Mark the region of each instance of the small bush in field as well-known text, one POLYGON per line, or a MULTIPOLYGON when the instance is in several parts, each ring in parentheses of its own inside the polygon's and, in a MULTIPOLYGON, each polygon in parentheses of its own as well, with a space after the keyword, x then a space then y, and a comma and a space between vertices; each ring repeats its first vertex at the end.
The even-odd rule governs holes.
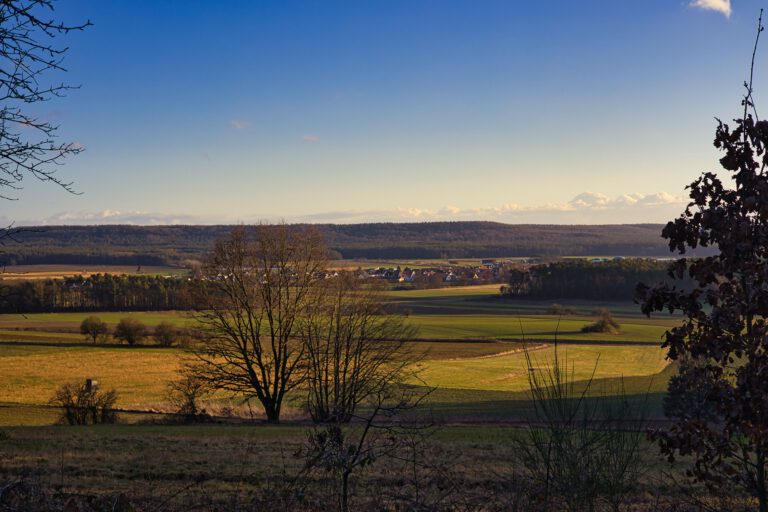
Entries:
POLYGON ((60 421, 65 424, 72 425, 88 425, 116 423, 116 417, 115 406, 118 396, 115 390, 102 391, 89 380, 84 385, 70 384, 65 384, 58 390, 51 401, 52 405, 57 405, 63 409, 60 421))
POLYGON ((181 335, 181 330, 171 323, 164 321, 157 325, 154 330, 154 339, 161 345, 167 347, 172 346, 178 342, 181 335))
POLYGON ((132 346, 144 340, 147 335, 147 329, 145 325, 137 319, 131 318, 122 318, 119 322, 114 331, 114 337, 132 346))
POLYGON ((599 317, 595 322, 582 328, 581 331, 587 333, 593 332, 596 333, 601 333, 618 334, 620 326, 615 320, 609 310, 605 309, 601 309, 596 312, 599 317))
POLYGON ((207 412, 201 405, 201 400, 212 394, 212 389, 209 383, 190 375, 183 375, 181 379, 169 383, 167 398, 176 413, 183 416, 186 421, 199 421, 210 417, 207 412))

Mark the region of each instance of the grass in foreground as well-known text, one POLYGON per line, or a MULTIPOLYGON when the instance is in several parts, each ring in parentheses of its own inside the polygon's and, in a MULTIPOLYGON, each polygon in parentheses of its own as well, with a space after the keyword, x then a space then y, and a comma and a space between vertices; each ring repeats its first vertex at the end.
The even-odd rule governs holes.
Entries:
MULTIPOLYGON (((306 439, 308 426, 228 425, 213 424, 188 426, 138 425, 129 426, 5 428, 0 439, 0 482, 22 475, 38 481, 50 492, 115 495, 124 492, 140 509, 177 511, 194 509, 215 510, 255 510, 254 502, 262 498, 273 504, 282 482, 298 474, 303 461, 294 455, 306 439)), ((407 460, 380 459, 353 476, 353 508, 359 510, 368 510, 389 500, 402 491, 443 506, 431 509, 520 510, 511 506, 515 498, 526 490, 520 480, 524 473, 517 458, 515 440, 522 434, 519 429, 507 426, 452 426, 439 427, 419 448, 419 460, 424 466, 411 467, 407 460)), ((635 492, 632 511, 682 510, 674 506, 684 494, 661 472, 670 470, 651 443, 644 442, 642 456, 646 471, 635 492)), ((682 468, 674 467, 671 471, 678 475, 682 468)))

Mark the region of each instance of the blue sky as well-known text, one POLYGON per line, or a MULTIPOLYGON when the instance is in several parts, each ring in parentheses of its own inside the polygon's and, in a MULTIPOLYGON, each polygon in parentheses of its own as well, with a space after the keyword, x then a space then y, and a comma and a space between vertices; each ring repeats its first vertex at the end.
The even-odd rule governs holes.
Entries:
MULTIPOLYGON (((507 222, 554 223, 664 222, 683 209, 684 186, 705 170, 717 170, 717 153, 713 150, 714 116, 729 119, 738 116, 742 84, 747 75, 757 15, 764 2, 744 0, 563 0, 555 2, 470 0, 310 1, 58 1, 55 12, 66 21, 92 20, 93 28, 67 37, 66 75, 53 77, 83 86, 62 99, 33 107, 60 124, 61 139, 80 142, 87 151, 68 160, 59 175, 74 182, 79 196, 28 179, 16 202, 4 202, 2 216, 24 223, 208 223, 271 220, 334 222, 458 220, 486 219, 507 222)), ((758 109, 768 87, 768 39, 758 55, 756 76, 758 109)))

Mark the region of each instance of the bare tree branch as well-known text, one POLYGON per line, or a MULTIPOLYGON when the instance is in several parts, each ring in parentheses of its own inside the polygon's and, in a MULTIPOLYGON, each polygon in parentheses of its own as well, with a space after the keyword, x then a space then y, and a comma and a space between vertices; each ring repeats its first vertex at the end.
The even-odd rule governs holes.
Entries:
MULTIPOLYGON (((27 109, 30 105, 63 96, 67 91, 76 87, 59 83, 48 83, 43 81, 51 72, 64 71, 63 58, 68 48, 53 45, 53 40, 60 35, 82 30, 91 25, 90 21, 75 25, 70 25, 47 18, 46 14, 53 11, 53 0, 1 0, 0 5, 0 100, 3 104, 0 108, 0 189, 20 190, 25 177, 31 176, 40 180, 54 183, 74 194, 72 183, 61 179, 56 174, 57 167, 63 164, 65 158, 80 153, 84 149, 80 143, 56 141, 58 126, 47 120, 38 118, 27 109)), ((11 195, 0 192, 0 199, 14 199, 11 195)))

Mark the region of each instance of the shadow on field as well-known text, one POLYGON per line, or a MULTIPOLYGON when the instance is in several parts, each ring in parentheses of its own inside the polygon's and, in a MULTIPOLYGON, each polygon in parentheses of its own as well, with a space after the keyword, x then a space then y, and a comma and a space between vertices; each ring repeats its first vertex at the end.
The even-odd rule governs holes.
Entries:
MULTIPOLYGON (((475 423, 524 424, 535 418, 535 413, 528 390, 515 392, 463 389, 439 388, 432 392, 425 406, 425 410, 433 417, 436 422, 452 424, 459 423, 475 423)), ((662 407, 669 379, 676 373, 676 367, 670 365, 656 375, 619 378, 610 378, 594 379, 591 384, 588 400, 596 400, 600 399, 613 400, 624 399, 632 405, 633 410, 639 410, 650 424, 667 424, 662 407), (611 394, 623 389, 624 396, 621 397, 611 394)), ((579 394, 587 384, 587 381, 576 381, 574 385, 575 395, 579 394)))

